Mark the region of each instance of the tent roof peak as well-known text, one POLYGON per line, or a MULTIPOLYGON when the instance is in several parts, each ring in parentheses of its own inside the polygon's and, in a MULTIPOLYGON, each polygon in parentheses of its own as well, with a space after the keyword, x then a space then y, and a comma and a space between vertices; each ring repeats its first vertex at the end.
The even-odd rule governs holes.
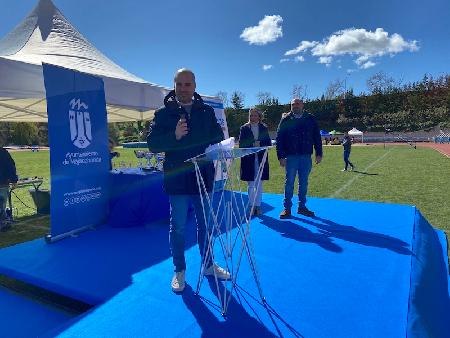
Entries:
POLYGON ((27 17, 22 20, 17 26, 2 39, 0 41, 0 55, 6 56, 15 54, 21 50, 25 46, 33 32, 38 26, 44 42, 52 30, 55 16, 62 18, 69 25, 70 25, 51 0, 39 0, 39 1, 27 17))
POLYGON ((124 79, 140 83, 148 82, 126 71, 108 58, 91 44, 63 15, 51 0, 40 0, 27 17, 0 41, 0 56, 22 62, 36 64, 47 63, 99 76, 105 76, 124 79))

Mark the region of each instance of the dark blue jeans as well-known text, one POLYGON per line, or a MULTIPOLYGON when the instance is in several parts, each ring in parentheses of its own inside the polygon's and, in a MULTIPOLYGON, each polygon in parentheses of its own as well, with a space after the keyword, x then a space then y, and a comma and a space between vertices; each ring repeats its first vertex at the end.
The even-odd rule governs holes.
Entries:
POLYGON ((292 206, 292 200, 294 188, 295 178, 298 173, 298 204, 300 208, 304 208, 306 204, 306 197, 308 185, 308 180, 309 176, 312 166, 312 162, 311 155, 289 155, 286 160, 286 172, 285 187, 284 208, 290 210, 292 206))
POLYGON ((353 169, 353 164, 351 163, 349 159, 350 155, 350 151, 348 150, 349 151, 344 150, 344 158, 345 166, 345 170, 347 170, 349 164, 353 169))
MULTIPOLYGON (((169 239, 170 247, 173 259, 174 269, 176 273, 186 269, 185 254, 184 256, 185 246, 185 238, 184 233, 188 215, 189 204, 192 202, 194 208, 197 227, 197 239, 199 246, 201 256, 204 257, 207 248, 207 244, 205 240, 207 228, 205 222, 201 201, 199 195, 169 195, 170 207, 170 224, 169 239)), ((206 201, 204 201, 206 218, 208 221, 209 209, 206 201)), ((207 258, 206 268, 212 264, 210 253, 207 258)))

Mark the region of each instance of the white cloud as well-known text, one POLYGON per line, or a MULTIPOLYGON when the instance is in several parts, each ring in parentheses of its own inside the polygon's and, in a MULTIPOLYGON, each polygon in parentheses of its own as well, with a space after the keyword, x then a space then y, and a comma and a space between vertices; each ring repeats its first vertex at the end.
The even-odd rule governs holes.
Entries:
POLYGON ((377 64, 371 61, 368 61, 366 62, 361 65, 360 64, 360 68, 365 69, 371 68, 372 67, 376 65, 377 64))
POLYGON ((294 59, 295 62, 304 62, 305 60, 305 58, 304 57, 300 55, 301 56, 296 56, 294 59))
POLYGON ((319 43, 316 41, 301 41, 301 43, 296 48, 289 50, 286 53, 285 51, 285 56, 295 55, 313 47, 314 47, 319 43))
POLYGON ((355 62, 361 70, 362 69, 367 69, 372 67, 376 65, 377 64, 369 59, 371 58, 367 55, 362 55, 355 60, 355 62))
POLYGON ((333 58, 332 56, 323 56, 319 57, 318 63, 327 65, 328 67, 331 63, 333 58))
POLYGON ((312 48, 312 54, 316 56, 331 56, 347 54, 371 57, 376 56, 381 56, 387 54, 394 54, 406 51, 417 51, 419 47, 416 40, 409 41, 405 41, 399 34, 395 33, 391 35, 382 28, 377 28, 374 32, 363 29, 358 29, 352 28, 339 31, 333 34, 312 48))
POLYGON ((369 60, 369 56, 368 55, 364 55, 359 57, 355 60, 355 62, 358 66, 362 66, 361 65, 369 60))
POLYGON ((273 68, 273 65, 264 65, 263 64, 262 69, 265 71, 269 70, 273 68))
POLYGON ((280 59, 280 63, 288 62, 291 60, 287 58, 282 58, 284 59, 280 59))
POLYGON ((366 69, 377 65, 372 59, 381 57, 385 55, 395 56, 396 54, 407 51, 411 52, 415 52, 419 50, 418 41, 414 40, 405 40, 400 34, 396 33, 390 34, 382 28, 378 28, 374 31, 370 31, 363 28, 350 28, 335 32, 320 42, 314 41, 303 41, 295 48, 284 52, 286 56, 298 54, 309 50, 313 56, 319 57, 318 63, 324 64, 330 66, 333 57, 344 55, 348 55, 356 57, 354 61, 360 69, 366 69))
POLYGON ((269 16, 267 15, 261 20, 260 20, 257 26, 248 27, 244 29, 240 36, 244 40, 250 44, 263 45, 275 41, 283 35, 281 23, 283 22, 283 18, 278 15, 273 15, 269 16))

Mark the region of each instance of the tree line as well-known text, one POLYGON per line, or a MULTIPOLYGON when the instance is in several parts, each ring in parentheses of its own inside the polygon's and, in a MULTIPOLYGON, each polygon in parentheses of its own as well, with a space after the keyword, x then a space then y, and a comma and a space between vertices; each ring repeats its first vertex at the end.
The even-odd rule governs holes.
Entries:
MULTIPOLYGON (((394 131, 410 131, 429 130, 438 126, 442 128, 450 128, 450 75, 443 75, 436 78, 426 74, 420 81, 404 84, 399 83, 382 72, 378 72, 367 80, 368 93, 354 94, 353 89, 345 89, 344 81, 338 80, 331 82, 322 97, 310 100, 305 99, 305 110, 315 115, 321 128, 327 130, 346 130, 355 127, 363 131, 384 131, 388 129, 394 131)), ((229 129, 232 136, 237 136, 241 125, 248 121, 248 109, 244 109, 244 97, 240 92, 234 91, 229 102, 228 102, 224 92, 217 93, 229 105, 225 110, 229 129)), ((290 110, 290 104, 279 105, 277 98, 271 97, 270 93, 258 93, 257 97, 258 101, 256 107, 264 111, 265 121, 271 131, 276 130, 282 114, 290 110)), ((302 86, 295 85, 293 90, 292 97, 302 97, 302 86)))
MULTIPOLYGON (((383 131, 387 129, 394 131, 408 131, 429 130, 438 126, 444 129, 450 127, 450 75, 444 75, 434 78, 430 75, 425 75, 420 81, 404 84, 395 80, 381 71, 368 78, 367 83, 368 92, 355 95, 352 88, 348 89, 344 80, 331 81, 321 98, 311 99, 306 99, 307 86, 295 84, 290 96, 303 98, 305 102, 305 109, 317 117, 321 129, 330 130, 334 129, 342 131, 355 127, 363 131, 383 131)), ((8 122, 0 122, 0 145, 12 144, 21 145, 48 145, 48 131, 46 123, 8 122)), ((248 121, 248 108, 245 108, 245 95, 239 91, 234 91, 229 98, 226 92, 221 92, 215 94, 223 99, 230 135, 238 136, 241 125, 248 121)), ((290 110, 290 103, 280 104, 279 100, 269 92, 258 92, 256 107, 264 111, 265 121, 270 131, 275 131, 281 118, 282 114, 290 110)), ((132 122, 114 123, 108 124, 110 137, 117 143, 133 141, 145 141, 149 121, 132 122)))
MULTIPOLYGON (((48 146, 48 127, 47 123, 11 122, 0 122, 0 145, 25 145, 29 146, 34 145, 48 146)), ((145 141, 148 128, 148 121, 139 121, 135 122, 108 123, 108 130, 109 138, 113 140, 116 144, 126 142, 145 141)))

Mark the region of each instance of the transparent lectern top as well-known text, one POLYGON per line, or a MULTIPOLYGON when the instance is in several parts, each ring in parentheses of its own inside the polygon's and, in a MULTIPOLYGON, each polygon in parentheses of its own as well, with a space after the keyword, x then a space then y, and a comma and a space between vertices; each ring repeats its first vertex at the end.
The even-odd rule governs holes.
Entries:
POLYGON ((226 148, 216 148, 211 150, 192 158, 185 161, 187 162, 199 162, 206 161, 225 160, 241 158, 248 155, 254 154, 260 151, 272 148, 274 146, 268 146, 264 147, 240 148, 224 149, 226 148))

